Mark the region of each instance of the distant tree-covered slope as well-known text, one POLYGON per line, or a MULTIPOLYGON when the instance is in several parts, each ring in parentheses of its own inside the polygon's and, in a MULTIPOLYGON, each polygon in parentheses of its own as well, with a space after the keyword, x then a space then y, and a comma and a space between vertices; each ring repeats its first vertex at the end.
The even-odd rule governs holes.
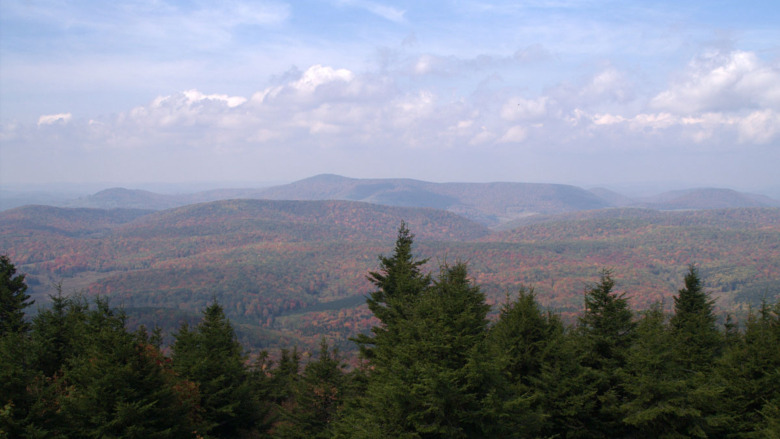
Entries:
POLYGON ((331 175, 321 175, 286 185, 269 188, 259 192, 259 196, 274 199, 339 199, 356 200, 388 205, 430 207, 449 210, 488 225, 495 225, 510 219, 536 213, 556 213, 587 209, 596 209, 608 206, 607 202, 592 193, 574 186, 555 184, 517 183, 436 183, 407 179, 355 179, 331 175))
MULTIPOLYGON (((108 189, 76 199, 53 201, 57 206, 110 209, 115 208, 127 208, 153 210, 165 210, 194 204, 235 199, 249 199, 319 201, 339 200, 348 201, 360 201, 380 205, 402 207, 425 207, 449 211, 492 228, 505 228, 506 224, 536 216, 619 207, 631 207, 661 210, 698 210, 749 207, 780 207, 780 201, 765 196, 734 191, 730 189, 702 188, 669 192, 649 197, 633 198, 602 188, 587 190, 572 185, 510 182, 474 183, 438 183, 409 179, 361 179, 325 174, 282 185, 264 188, 228 188, 189 193, 163 194, 142 190, 119 188, 108 189)), ((7 191, 0 193, 0 211, 5 203, 7 191)), ((9 199, 10 207, 23 201, 9 199)), ((29 200, 41 200, 39 196, 29 200)))
POLYGON ((486 236, 490 232, 482 225, 443 210, 405 208, 346 201, 229 200, 185 206, 152 214, 117 231, 118 236, 177 236, 224 235, 247 233, 256 234, 258 238, 279 241, 328 241, 381 240, 392 239, 392 228, 403 219, 419 227, 421 239, 467 240, 486 236))
MULTIPOLYGON (((780 209, 755 208, 670 212, 641 209, 605 209, 530 217, 511 230, 490 233, 484 226, 442 210, 394 207, 347 201, 230 200, 192 205, 158 212, 23 208, 0 213, 0 253, 6 253, 28 277, 31 295, 42 304, 60 280, 66 291, 77 290, 107 296, 128 308, 171 309, 191 315, 217 297, 228 315, 238 323, 244 342, 270 345, 283 340, 316 346, 323 332, 345 343, 346 338, 373 325, 361 298, 372 290, 364 274, 377 267, 377 258, 392 242, 402 219, 416 234, 416 254, 432 258, 430 269, 443 262, 468 261, 470 275, 478 282, 492 305, 523 285, 535 287, 540 303, 571 317, 581 310, 583 288, 602 268, 612 268, 621 287, 628 291, 631 303, 640 309, 657 300, 670 299, 689 263, 695 262, 708 281, 706 286, 718 300, 717 309, 735 311, 780 297, 780 209)), ((178 315, 165 310, 157 315, 178 315)))
POLYGON ((537 291, 544 292, 549 304, 565 309, 576 303, 576 298, 571 295, 592 273, 596 267, 613 267, 625 275, 634 302, 641 307, 666 297, 688 262, 696 262, 706 275, 722 309, 733 309, 737 303, 756 304, 765 296, 770 298, 780 296, 780 209, 745 208, 678 212, 662 212, 645 209, 610 209, 528 219, 528 224, 482 238, 477 253, 493 255, 484 257, 491 265, 487 267, 480 282, 488 285, 506 285, 510 280, 538 286, 537 291))
POLYGON ((112 229, 119 225, 124 224, 153 212, 152 210, 134 209, 102 209, 80 208, 65 208, 37 205, 31 205, 0 212, 0 230, 3 234, 17 232, 23 230, 29 230, 48 231, 53 233, 78 235, 79 234, 93 234, 112 229))
POLYGON ((747 207, 780 207, 780 202, 765 196, 739 192, 731 189, 719 188, 698 188, 664 193, 638 201, 634 204, 644 207, 667 210, 736 208, 747 207))

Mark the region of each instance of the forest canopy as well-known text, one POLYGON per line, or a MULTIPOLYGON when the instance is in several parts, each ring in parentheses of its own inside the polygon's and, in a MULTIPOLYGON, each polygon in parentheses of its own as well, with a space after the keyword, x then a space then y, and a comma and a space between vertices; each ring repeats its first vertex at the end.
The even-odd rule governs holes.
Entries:
POLYGON ((0 257, 0 438, 73 437, 343 438, 610 437, 779 437, 780 426, 780 304, 763 303, 740 321, 720 322, 697 266, 689 265, 669 313, 658 303, 640 312, 633 309, 610 270, 603 270, 583 292, 583 312, 569 325, 559 315, 541 307, 532 286, 506 296, 494 321, 488 320, 489 304, 464 262, 443 263, 431 274, 424 269, 426 261, 414 255, 414 236, 403 222, 391 254, 380 257, 378 269, 367 274, 373 289, 366 301, 376 324, 352 338, 361 353, 355 368, 323 336, 318 353, 306 355, 293 345, 276 352, 249 352, 238 342, 234 328, 217 299, 204 308, 197 324, 181 324, 168 347, 158 329, 129 330, 124 310, 111 307, 106 299, 59 295, 52 297, 52 306, 30 318, 24 278, 6 256, 0 257))

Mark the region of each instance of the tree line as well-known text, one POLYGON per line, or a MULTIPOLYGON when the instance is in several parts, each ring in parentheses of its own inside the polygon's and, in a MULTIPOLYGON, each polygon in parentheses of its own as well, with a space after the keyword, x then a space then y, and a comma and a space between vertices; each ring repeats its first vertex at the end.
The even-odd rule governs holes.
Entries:
POLYGON ((780 438, 780 304, 763 304, 738 325, 729 318, 719 324, 697 268, 691 264, 669 315, 658 304, 639 313, 631 309, 626 294, 617 291, 610 271, 602 271, 599 280, 585 290, 583 311, 575 324, 565 325, 560 316, 541 307, 532 288, 524 288, 504 302, 494 323, 487 318, 490 309, 480 288, 471 281, 465 263, 443 264, 436 275, 422 271, 426 261, 413 255, 413 235, 402 222, 392 254, 380 257, 378 270, 367 275, 375 288, 366 301, 378 324, 353 339, 360 349, 361 366, 349 369, 337 351, 323 339, 318 356, 304 362, 296 348, 282 351, 274 362, 266 351, 250 358, 237 341, 233 327, 216 301, 205 309, 200 324, 180 326, 170 347, 163 347, 160 331, 126 330, 124 314, 100 297, 92 301, 80 296, 52 296, 52 306, 26 320, 25 309, 32 304, 24 280, 7 257, 0 257, 0 438, 180 438, 541 438, 668 438, 699 437, 780 438))

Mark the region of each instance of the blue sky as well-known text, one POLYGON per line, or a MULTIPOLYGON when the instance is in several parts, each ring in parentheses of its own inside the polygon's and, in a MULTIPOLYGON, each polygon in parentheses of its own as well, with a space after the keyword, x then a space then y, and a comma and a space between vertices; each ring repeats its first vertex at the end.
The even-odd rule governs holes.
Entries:
POLYGON ((654 181, 683 186, 724 186, 757 191, 780 187, 780 6, 777 2, 654 2, 541 0, 502 2, 478 1, 381 2, 364 0, 179 2, 155 0, 122 2, 2 1, 0 5, 0 186, 56 182, 121 184, 195 182, 290 181, 325 172, 355 177, 407 177, 435 181, 528 181, 621 187, 654 181))

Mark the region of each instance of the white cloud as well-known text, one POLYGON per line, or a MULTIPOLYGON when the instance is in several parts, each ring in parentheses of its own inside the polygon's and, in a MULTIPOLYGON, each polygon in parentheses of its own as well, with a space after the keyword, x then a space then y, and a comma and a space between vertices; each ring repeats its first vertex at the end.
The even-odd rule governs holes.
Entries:
MULTIPOLYGON (((615 67, 601 68, 573 85, 566 83, 537 92, 499 84, 464 95, 439 86, 429 78, 395 77, 390 73, 362 72, 315 63, 303 71, 293 70, 277 78, 274 85, 247 98, 231 94, 193 89, 158 97, 147 104, 110 116, 81 122, 72 120, 69 113, 40 116, 38 125, 53 125, 49 130, 2 129, 4 138, 29 144, 63 144, 75 151, 120 151, 125 154, 181 154, 209 161, 220 157, 237 163, 254 162, 314 161, 320 172, 338 172, 323 166, 338 164, 337 157, 356 165, 368 161, 381 167, 391 157, 402 157, 411 153, 426 163, 439 154, 473 159, 481 154, 506 154, 496 160, 509 162, 522 159, 516 154, 572 156, 584 154, 615 154, 707 152, 732 150, 755 151, 780 139, 780 112, 770 107, 763 108, 685 112, 653 108, 649 94, 635 93, 637 81, 615 67)), ((759 66, 740 76, 744 84, 765 84, 773 70, 759 66)), ((667 88, 667 92, 679 88, 677 81, 667 88)), ((735 87, 747 95, 748 86, 735 87)))
POLYGON ((580 91, 580 95, 589 100, 602 100, 622 102, 629 100, 632 96, 632 86, 621 72, 614 68, 610 67, 593 76, 589 83, 580 91))
POLYGON ((335 69, 329 66, 323 66, 318 64, 310 67, 296 79, 264 90, 253 95, 251 101, 257 105, 268 104, 273 100, 284 100, 291 96, 307 99, 312 97, 322 86, 328 86, 331 93, 330 98, 352 94, 366 91, 360 89, 362 84, 357 85, 357 90, 349 87, 355 78, 355 74, 347 69, 335 69), (333 96, 334 88, 338 88, 333 96))
POLYGON ((526 129, 522 126, 511 126, 505 133, 498 141, 500 143, 521 143, 526 139, 528 134, 526 129))
POLYGON ((58 113, 60 114, 45 115, 41 115, 38 120, 37 125, 39 126, 44 125, 65 124, 71 121, 72 117, 72 113, 58 113))
POLYGON ((354 77, 353 73, 346 69, 334 69, 331 67, 319 65, 314 65, 309 68, 298 81, 293 82, 290 86, 302 93, 312 93, 321 85, 337 81, 348 82, 352 81, 354 77))
POLYGON ((547 110, 549 98, 544 96, 534 99, 526 99, 518 97, 508 99, 502 108, 500 114, 502 118, 509 121, 535 119, 541 118, 547 115, 547 110))
POLYGON ((225 94, 213 94, 207 95, 193 89, 183 92, 183 94, 188 100, 190 105, 194 103, 206 100, 211 101, 222 101, 230 108, 236 107, 246 102, 246 98, 238 96, 229 96, 225 94))
POLYGON ((739 139, 744 142, 754 142, 760 144, 765 144, 777 138, 780 133, 780 113, 774 111, 770 109, 756 111, 751 113, 738 121, 739 139))
POLYGON ((767 106, 776 108, 780 107, 780 69, 763 64, 755 53, 743 51, 733 51, 728 53, 712 52, 697 58, 692 61, 683 75, 672 84, 670 88, 656 95, 650 102, 651 108, 686 114, 711 111, 738 111, 742 109, 755 109, 767 106))

